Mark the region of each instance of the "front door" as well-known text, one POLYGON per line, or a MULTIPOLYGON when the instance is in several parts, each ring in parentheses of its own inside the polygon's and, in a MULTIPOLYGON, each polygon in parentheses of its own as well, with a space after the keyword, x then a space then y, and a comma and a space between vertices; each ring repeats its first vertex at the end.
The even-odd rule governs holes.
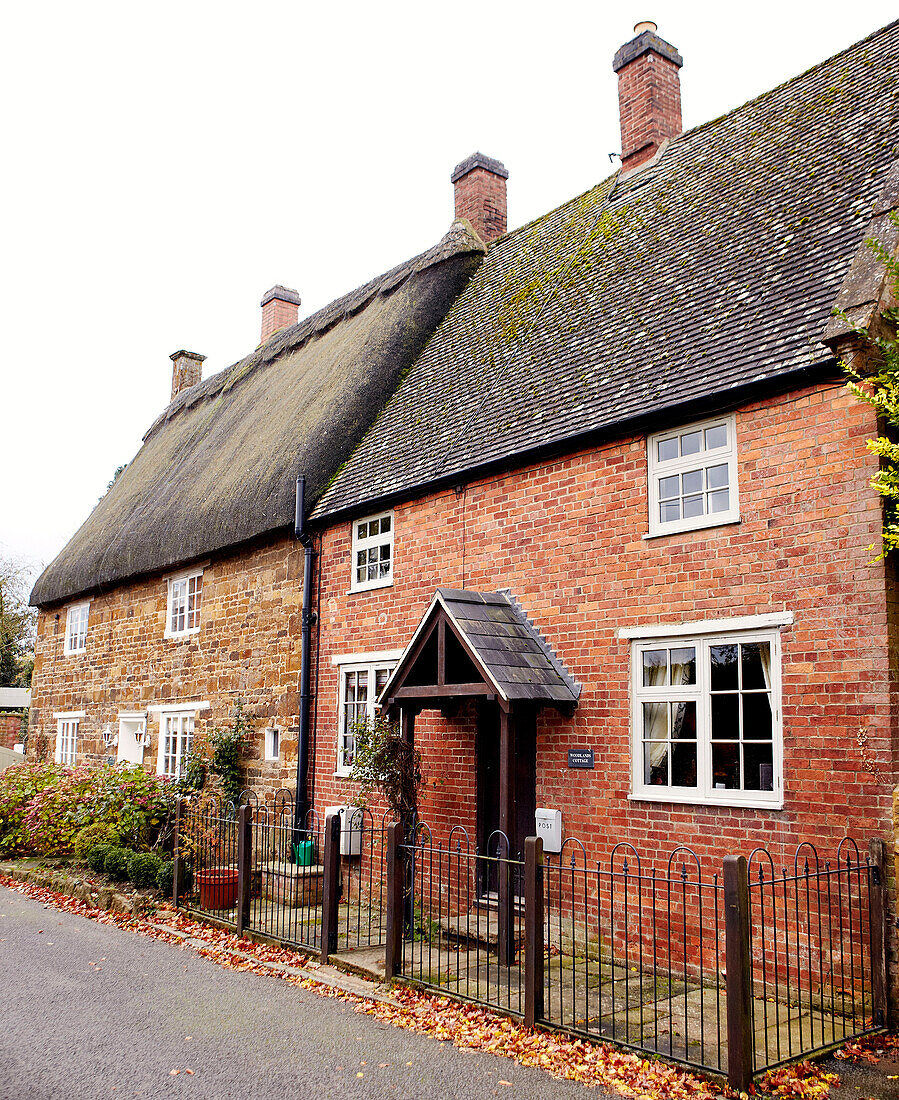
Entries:
MULTIPOLYGON (((499 828, 500 789, 499 710, 498 704, 486 704, 479 708, 477 731, 477 837, 478 849, 482 854, 505 855, 505 846, 500 837, 491 835, 499 828)), ((513 859, 523 858, 524 838, 535 834, 536 778, 536 755, 535 716, 533 711, 523 711, 513 716, 515 738, 512 830, 510 838, 510 854, 513 859)), ((495 875, 485 873, 479 885, 482 892, 487 893, 495 890, 495 875)))

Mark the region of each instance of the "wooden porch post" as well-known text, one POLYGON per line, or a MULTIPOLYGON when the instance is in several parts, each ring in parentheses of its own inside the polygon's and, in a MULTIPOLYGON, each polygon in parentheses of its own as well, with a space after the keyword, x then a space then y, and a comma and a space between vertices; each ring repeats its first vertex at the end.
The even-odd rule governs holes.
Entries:
MULTIPOLYGON (((403 916, 402 925, 404 933, 412 928, 413 921, 412 876, 414 872, 412 862, 403 858, 401 853, 399 864, 395 869, 396 876, 401 885, 401 911, 403 916)), ((414 745, 414 732, 416 712, 407 706, 402 706, 400 712, 400 726, 402 739, 411 745, 414 745)), ((412 822, 400 820, 398 834, 400 838, 405 838, 406 843, 414 846, 417 838, 415 830, 417 814, 417 806, 412 822)))
POLYGON ((515 793, 514 789, 515 769, 515 729, 513 717, 508 711, 500 709, 499 810, 499 827, 509 841, 504 852, 501 844, 497 853, 501 858, 497 865, 498 901, 498 959, 501 966, 510 966, 514 959, 514 922, 513 909, 514 903, 509 860, 513 858, 515 793))

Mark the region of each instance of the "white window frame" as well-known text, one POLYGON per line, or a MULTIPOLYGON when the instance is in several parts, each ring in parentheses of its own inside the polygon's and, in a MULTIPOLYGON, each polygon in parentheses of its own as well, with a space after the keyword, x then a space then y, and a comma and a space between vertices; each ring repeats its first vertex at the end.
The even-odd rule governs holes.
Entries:
MULTIPOLYGON (((731 414, 684 425, 651 435, 647 439, 648 477, 648 500, 649 538, 675 533, 718 526, 740 521, 738 489, 737 437, 735 416, 731 414), (728 465, 729 508, 722 511, 668 521, 661 520, 659 484, 662 478, 723 465, 728 465), (727 445, 695 454, 664 460, 658 458, 659 443, 696 431, 705 431, 720 425, 727 426, 727 445)), ((706 498, 705 478, 703 478, 704 489, 701 495, 706 498)))
POLYGON ((726 631, 718 621, 716 632, 702 631, 666 634, 648 633, 631 642, 631 800, 771 809, 783 809, 783 741, 781 695, 781 652, 779 629, 742 630, 726 631), (770 677, 771 684, 773 789, 769 792, 715 789, 712 778, 711 701, 708 653, 710 646, 721 643, 746 643, 759 641, 769 642, 771 661, 770 677), (697 787, 651 785, 644 782, 643 717, 642 703, 654 700, 696 700, 697 787), (696 685, 643 687, 642 651, 658 648, 693 646, 696 650, 696 685))
POLYGON ((277 761, 280 756, 280 738, 281 732, 278 726, 273 726, 264 728, 264 759, 267 761, 277 761))
POLYGON ((64 652, 66 656, 84 653, 86 649, 86 641, 88 630, 90 601, 83 601, 67 607, 65 629, 64 652), (74 638, 75 645, 71 644, 74 638))
POLYGON ((390 510, 355 519, 352 523, 351 584, 350 591, 357 592, 373 590, 393 585, 395 520, 394 512, 390 510), (357 555, 361 552, 379 548, 389 546, 389 567, 385 576, 363 581, 357 580, 357 555), (387 533, 381 532, 374 536, 359 537, 360 526, 369 524, 373 521, 389 519, 391 527, 387 533))
POLYGON ((60 713, 54 715, 57 725, 55 752, 55 763, 74 766, 77 758, 77 744, 81 718, 85 717, 85 712, 74 712, 60 713))
POLYGON ((336 776, 349 776, 353 764, 347 764, 345 757, 345 739, 347 735, 346 684, 348 676, 363 673, 367 675, 367 685, 365 705, 366 718, 372 719, 377 714, 376 695, 377 672, 382 671, 390 673, 396 668, 397 658, 371 661, 353 661, 339 665, 337 709, 338 716, 336 776))
POLYGON ((164 634, 165 638, 183 638, 198 633, 200 629, 204 596, 202 579, 205 571, 202 567, 172 575, 167 578, 167 592, 165 630, 164 634), (198 578, 200 579, 200 592, 199 607, 190 609, 190 582, 198 578), (183 612, 175 607, 176 589, 181 583, 185 584, 183 607, 183 612), (184 624, 182 629, 173 628, 173 618, 175 614, 183 614, 184 624))
POLYGON ((179 779, 194 742, 197 708, 192 706, 179 708, 171 707, 159 708, 160 722, 156 774, 174 780, 179 779), (175 738, 174 751, 169 751, 168 739, 173 733, 175 738), (166 761, 174 756, 174 770, 166 770, 166 761), (169 728, 169 723, 177 723, 174 729, 169 728), (184 728, 189 722, 189 729, 184 728))

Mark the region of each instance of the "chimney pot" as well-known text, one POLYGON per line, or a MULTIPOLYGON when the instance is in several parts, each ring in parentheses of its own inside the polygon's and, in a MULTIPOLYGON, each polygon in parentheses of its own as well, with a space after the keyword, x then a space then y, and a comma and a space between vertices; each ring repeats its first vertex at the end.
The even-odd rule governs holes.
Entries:
POLYGON ((619 79, 619 94, 622 171, 626 172, 652 159, 664 141, 678 135, 682 130, 679 70, 683 64, 683 58, 672 45, 658 36, 656 23, 645 21, 636 24, 634 38, 622 46, 615 54, 613 68, 619 79))
POLYGON ((173 365, 171 400, 184 390, 202 381, 202 365, 205 360, 205 356, 181 349, 169 355, 173 365))
POLYGON ((455 198, 455 217, 467 219, 485 243, 489 243, 505 234, 507 230, 507 204, 506 183, 509 173, 501 162, 478 152, 473 154, 456 166, 451 175, 455 198))
POLYGON ((301 304, 301 299, 297 291, 277 284, 265 293, 260 303, 262 310, 261 335, 261 343, 267 342, 270 337, 283 328, 291 326, 297 323, 299 308, 301 304))

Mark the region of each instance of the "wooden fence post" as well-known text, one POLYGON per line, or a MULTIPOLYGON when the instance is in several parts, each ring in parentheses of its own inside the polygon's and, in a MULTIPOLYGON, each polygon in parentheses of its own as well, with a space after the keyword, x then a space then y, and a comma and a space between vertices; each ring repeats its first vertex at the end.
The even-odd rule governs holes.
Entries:
POLYGON ((751 1084, 754 1066, 754 1040, 751 1017, 751 973, 748 870, 746 857, 725 856, 723 866, 725 927, 726 1005, 728 1053, 728 1079, 731 1086, 739 1091, 746 1092, 751 1084))
POLYGON ((872 838, 869 843, 869 858, 870 945, 872 980, 872 1014, 874 1026, 886 1026, 889 1018, 888 947, 889 943, 888 910, 886 895, 885 846, 881 838, 872 838))
POLYGON ((524 1022, 526 1027, 533 1028, 538 1020, 543 1019, 544 1011, 544 868, 543 842, 541 837, 526 837, 525 843, 524 895, 525 913, 525 947, 524 970, 525 989, 524 1022))
POLYGON ((173 904, 176 909, 179 905, 179 896, 181 892, 180 880, 182 872, 182 858, 180 848, 180 832, 182 812, 182 799, 180 795, 176 798, 174 835, 174 857, 173 880, 173 904))
POLYGON ((395 822, 388 825, 387 836, 386 867, 387 918, 385 964, 385 976, 388 981, 398 976, 402 967, 401 959, 404 923, 404 902, 405 868, 402 850, 404 839, 404 828, 402 822, 395 822))
POLYGON ((339 812, 332 812, 326 816, 323 880, 323 893, 320 961, 327 964, 330 953, 336 952, 338 935, 338 909, 340 882, 340 860, 341 816, 339 812))
POLYGON ((247 805, 242 805, 238 811, 238 898, 236 918, 236 932, 238 937, 242 937, 250 916, 252 861, 252 809, 247 805))

